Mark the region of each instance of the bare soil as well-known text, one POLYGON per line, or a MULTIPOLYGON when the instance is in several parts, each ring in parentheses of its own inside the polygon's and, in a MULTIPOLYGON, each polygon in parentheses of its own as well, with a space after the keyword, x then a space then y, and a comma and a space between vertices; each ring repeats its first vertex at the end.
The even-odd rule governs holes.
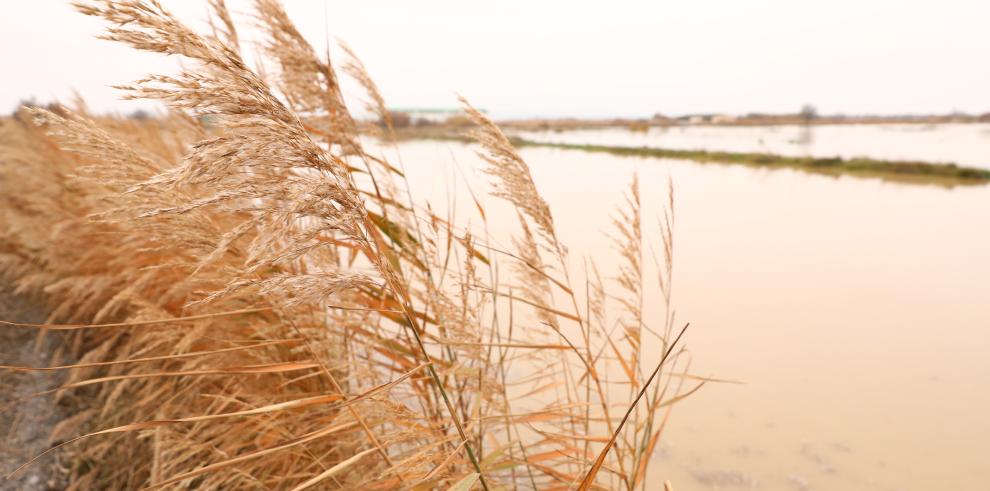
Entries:
MULTIPOLYGON (((33 395, 53 388, 59 384, 63 374, 54 372, 29 372, 0 369, 0 472, 4 476, 50 447, 52 430, 58 422, 72 413, 67 400, 56 404, 54 395, 33 395)), ((52 332, 42 335, 37 329, 0 326, 0 365, 27 367, 40 367, 69 362, 62 355, 61 336, 52 332)), ((65 489, 66 485, 65 472, 58 462, 58 455, 55 451, 8 479, 0 478, 0 491, 32 491, 65 489)), ((11 294, 7 288, 0 288, 0 319, 17 322, 38 323, 45 321, 45 312, 30 300, 11 294)))

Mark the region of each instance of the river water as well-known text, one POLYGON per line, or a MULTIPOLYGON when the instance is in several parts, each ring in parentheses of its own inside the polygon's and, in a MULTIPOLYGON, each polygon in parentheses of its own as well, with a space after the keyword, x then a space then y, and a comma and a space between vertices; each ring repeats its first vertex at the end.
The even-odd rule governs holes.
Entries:
MULTIPOLYGON (((791 171, 624 157, 546 148, 524 148, 520 154, 529 162, 536 184, 552 208, 559 232, 571 250, 572 267, 580 271, 582 258, 591 256, 606 277, 614 272, 619 260, 605 232, 634 172, 639 174, 644 204, 644 223, 653 231, 669 178, 674 181, 676 205, 674 300, 678 320, 692 322, 686 337, 694 374, 740 380, 742 384, 709 384, 676 407, 652 466, 651 478, 671 479, 677 489, 866 490, 988 489, 990 478, 990 194, 990 186, 944 187, 893 183, 867 178, 817 176, 791 171)), ((466 188, 470 187, 485 206, 492 235, 516 229, 515 213, 485 194, 487 180, 471 145, 415 140, 399 145, 417 201, 429 199, 436 209, 457 209, 459 223, 481 224, 466 188)), ((814 151, 836 152, 835 136, 858 131, 889 135, 874 148, 854 139, 839 153, 866 153, 873 157, 954 160, 969 164, 990 163, 985 125, 945 127, 947 140, 970 142, 962 146, 933 144, 941 137, 922 130, 815 128, 814 151), (988 158, 981 161, 976 142, 988 158)), ((738 137, 705 143, 712 149, 747 150, 741 136, 758 129, 699 129, 632 133, 623 130, 559 133, 554 138, 581 143, 642 144, 648 140, 671 146, 676 136, 685 148, 704 132, 735 132, 738 137)), ((656 290, 646 308, 650 316, 663 316, 656 290)), ((656 231, 648 233, 649 248, 660 249, 656 231)), ((797 129, 764 130, 781 138, 797 129)))

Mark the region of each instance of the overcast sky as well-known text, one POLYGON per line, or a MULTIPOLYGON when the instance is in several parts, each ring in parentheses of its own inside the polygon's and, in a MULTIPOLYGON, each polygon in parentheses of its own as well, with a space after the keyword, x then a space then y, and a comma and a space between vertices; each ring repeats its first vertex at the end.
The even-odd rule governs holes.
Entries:
MULTIPOLYGON (((480 2, 460 0, 396 1, 286 0, 287 10, 315 46, 324 47, 328 36, 346 41, 361 56, 391 107, 453 107, 458 92, 498 116, 647 116, 654 113, 793 111, 810 102, 823 113, 917 113, 990 110, 990 0, 788 0, 516 1, 480 2)), ((77 89, 96 110, 131 111, 135 106, 123 103, 110 85, 130 82, 150 72, 165 72, 176 62, 94 38, 102 23, 76 13, 62 0, 6 2, 0 20, 0 49, 4 58, 0 74, 0 112, 10 111, 21 98, 66 99, 77 89)), ((197 25, 206 16, 205 0, 161 0, 181 18, 197 25)), ((239 19, 248 20, 250 0, 227 0, 239 19)))

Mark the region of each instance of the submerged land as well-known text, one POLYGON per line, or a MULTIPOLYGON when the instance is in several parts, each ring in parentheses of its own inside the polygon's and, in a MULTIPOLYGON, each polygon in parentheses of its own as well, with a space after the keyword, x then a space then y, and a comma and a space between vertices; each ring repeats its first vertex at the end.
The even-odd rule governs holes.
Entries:
POLYGON ((517 146, 537 146, 634 157, 679 159, 699 162, 743 165, 757 167, 786 168, 822 174, 845 174, 885 178, 891 180, 948 185, 978 185, 990 182, 990 170, 961 166, 951 163, 933 163, 914 161, 895 161, 864 158, 818 157, 801 157, 762 153, 753 153, 695 150, 683 150, 652 147, 635 147, 537 142, 529 140, 516 139, 517 146))
MULTIPOLYGON (((877 178, 887 181, 912 184, 934 185, 945 187, 976 185, 990 184, 990 169, 961 166, 954 163, 937 163, 918 161, 889 160, 861 157, 853 158, 797 156, 762 153, 677 149, 645 146, 622 146, 545 142, 511 136, 512 143, 518 147, 539 147, 607 154, 628 157, 688 160, 693 162, 795 170, 808 173, 823 175, 877 178)), ((430 139, 471 142, 458 127, 446 125, 401 128, 398 134, 401 139, 430 139)))

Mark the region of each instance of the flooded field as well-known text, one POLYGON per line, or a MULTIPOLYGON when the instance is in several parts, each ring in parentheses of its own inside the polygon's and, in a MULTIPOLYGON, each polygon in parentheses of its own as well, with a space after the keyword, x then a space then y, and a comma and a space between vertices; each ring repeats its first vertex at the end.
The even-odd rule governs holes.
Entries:
MULTIPOLYGON (((617 257, 604 229, 635 171, 640 177, 647 226, 653 225, 670 176, 675 181, 677 210, 674 297, 678 320, 692 322, 687 337, 694 374, 740 380, 743 384, 709 384, 676 407, 651 471, 651 489, 661 489, 659 478, 670 479, 677 489, 866 490, 986 489, 990 474, 986 461, 990 451, 990 306, 990 186, 951 189, 886 183, 879 180, 824 177, 794 172, 643 159, 542 148, 522 149, 540 190, 550 204, 577 271, 584 257, 592 257, 604 274, 614 271, 617 257)), ((412 184, 440 210, 450 206, 467 215, 470 186, 482 201, 485 177, 480 175, 472 147, 456 143, 412 141, 399 147, 412 184)), ((871 127, 815 129, 815 151, 831 151, 829 135, 865 132, 892 135, 877 144, 878 156, 943 159, 980 164, 975 145, 987 127, 944 127, 932 133, 871 127), (937 138, 942 130, 945 138, 972 142, 973 148, 931 144, 928 153, 900 147, 895 143, 937 138)), ((776 134, 780 143, 798 129, 694 128, 637 134, 623 131, 572 132, 553 135, 567 140, 596 137, 611 144, 649 144, 693 146, 703 132, 738 132, 739 138, 707 143, 713 148, 741 149, 743 135, 776 134)), ((490 198, 484 201, 491 230, 513 230, 517 223, 511 211, 490 198)), ((655 317, 663 307, 656 291, 647 312, 655 317)), ((652 249, 660 248, 657 236, 649 236, 652 249)), ((864 151, 852 145, 846 151, 857 154, 864 151)))
POLYGON ((873 125, 769 126, 706 126, 656 127, 639 132, 618 128, 556 132, 549 131, 517 133, 525 139, 544 142, 666 148, 673 149, 768 153, 793 156, 831 157, 836 156, 845 158, 862 157, 889 160, 916 160, 937 163, 953 163, 966 166, 990 168, 990 124, 879 124, 873 125))
POLYGON ((285 2, 281 0, 55 0, 7 3, 0 25, 9 73, 0 95, 0 411, 0 491, 53 489, 342 490, 877 491, 990 490, 990 108, 987 104, 990 2, 655 2, 285 2))

